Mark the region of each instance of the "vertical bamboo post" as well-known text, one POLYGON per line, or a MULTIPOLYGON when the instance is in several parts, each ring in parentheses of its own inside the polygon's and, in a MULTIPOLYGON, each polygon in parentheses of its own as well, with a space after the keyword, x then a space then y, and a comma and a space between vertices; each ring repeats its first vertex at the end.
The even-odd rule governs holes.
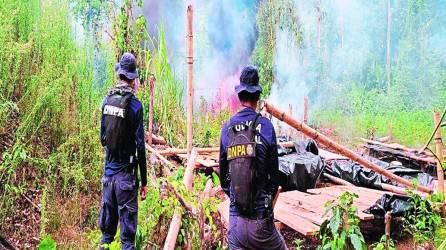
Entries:
POLYGON ((187 57, 186 62, 187 60, 187 146, 188 156, 190 156, 192 148, 192 144, 193 136, 192 132, 193 118, 193 82, 192 84, 193 78, 193 12, 192 5, 189 5, 187 9, 187 57))
POLYGON ((149 111, 148 118, 148 138, 147 143, 150 145, 152 145, 153 125, 153 114, 154 108, 153 110, 154 100, 154 87, 156 79, 155 78, 152 74, 149 79, 149 108, 148 113, 149 111))
POLYGON ((386 248, 384 249, 390 249, 390 240, 391 222, 391 213, 389 212, 388 211, 385 215, 385 232, 386 240, 385 245, 386 243, 386 248))
POLYGON ((386 57, 386 67, 387 85, 387 90, 389 93, 391 82, 390 84, 391 70, 391 23, 391 0, 388 0, 387 3, 387 30, 386 57))
MULTIPOLYGON (((443 151, 443 146, 441 134, 441 130, 439 127, 435 133, 435 137, 436 155, 439 160, 439 162, 437 162, 437 171, 438 185, 437 189, 439 195, 440 193, 444 198, 444 175, 442 163, 443 161, 443 154, 442 149, 443 151)), ((437 127, 439 123, 441 123, 440 115, 438 112, 434 112, 434 128, 436 128, 437 127)), ((442 212, 444 212, 444 205, 442 205, 442 212)))

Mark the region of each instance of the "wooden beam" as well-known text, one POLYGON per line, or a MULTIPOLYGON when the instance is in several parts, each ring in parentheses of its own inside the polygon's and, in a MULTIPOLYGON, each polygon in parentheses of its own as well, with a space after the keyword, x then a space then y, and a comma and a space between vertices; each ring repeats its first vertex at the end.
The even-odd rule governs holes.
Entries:
MULTIPOLYGON (((439 195, 440 193, 443 198, 444 196, 444 173, 442 164, 443 162, 443 146, 441 133, 441 129, 437 129, 435 133, 436 158, 437 157, 438 158, 437 167, 436 169, 437 171, 438 184, 437 191, 439 195)), ((436 128, 440 125, 441 121, 440 119, 440 115, 438 112, 434 112, 434 127, 436 128)), ((444 206, 442 206, 442 212, 444 212, 444 206)))
POLYGON ((300 121, 289 116, 284 112, 280 110, 265 100, 263 103, 264 108, 275 117, 284 122, 308 136, 318 142, 332 150, 340 154, 345 156, 367 168, 372 170, 380 174, 405 186, 417 189, 424 192, 431 193, 432 189, 428 187, 420 185, 414 185, 412 182, 394 174, 380 167, 376 164, 362 157, 358 154, 351 150, 339 144, 328 137, 322 134, 310 127, 306 124, 300 121))

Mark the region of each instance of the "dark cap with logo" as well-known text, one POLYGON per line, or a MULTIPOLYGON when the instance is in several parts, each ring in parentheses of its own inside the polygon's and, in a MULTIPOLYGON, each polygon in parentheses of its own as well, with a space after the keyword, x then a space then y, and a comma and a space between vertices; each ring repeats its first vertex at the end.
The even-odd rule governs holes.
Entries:
POLYGON ((240 78, 240 84, 236 86, 235 87, 235 91, 237 94, 243 91, 246 91, 250 93, 262 92, 262 88, 259 84, 259 79, 258 72, 257 68, 251 65, 249 65, 244 68, 241 73, 240 78))
POLYGON ((136 59, 134 55, 130 53, 124 53, 121 58, 119 62, 120 63, 115 64, 115 70, 118 75, 123 75, 128 79, 132 80, 138 77, 138 72, 136 68, 136 59))

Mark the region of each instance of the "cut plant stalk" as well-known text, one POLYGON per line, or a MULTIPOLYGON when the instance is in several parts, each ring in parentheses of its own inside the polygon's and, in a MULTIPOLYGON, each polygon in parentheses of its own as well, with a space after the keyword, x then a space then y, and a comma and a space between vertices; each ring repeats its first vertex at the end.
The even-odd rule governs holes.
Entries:
MULTIPOLYGON (((438 161, 437 164, 437 174, 438 182, 437 191, 443 199, 442 201, 441 212, 444 217, 444 173, 442 164, 443 160, 443 146, 441 134, 441 129, 436 129, 435 135, 435 139, 436 155, 438 161)), ((441 122, 440 115, 438 112, 434 112, 434 128, 438 128, 441 122)))
MULTIPOLYGON (((151 135, 153 134, 153 117, 154 93, 154 88, 156 79, 155 76, 151 75, 149 79, 149 105, 148 124, 148 134, 151 135)), ((147 143, 150 145, 152 145, 152 136, 149 136, 147 139, 147 143)))
POLYGON ((384 169, 364 158, 359 155, 353 151, 337 143, 328 137, 322 134, 310 127, 306 124, 300 121, 289 116, 285 113, 266 101, 263 101, 263 106, 266 110, 268 112, 275 117, 284 122, 303 133, 307 136, 311 138, 332 150, 340 154, 345 156, 367 168, 372 170, 378 173, 407 187, 415 188, 423 192, 431 193, 432 189, 428 187, 420 185, 415 185, 411 182, 384 169))

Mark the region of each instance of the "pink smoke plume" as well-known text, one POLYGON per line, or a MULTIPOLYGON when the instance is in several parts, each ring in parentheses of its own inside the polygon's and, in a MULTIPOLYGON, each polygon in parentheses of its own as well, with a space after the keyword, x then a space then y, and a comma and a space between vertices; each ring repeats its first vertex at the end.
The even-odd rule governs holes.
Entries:
POLYGON ((213 115, 217 114, 221 111, 225 109, 229 110, 230 114, 236 113, 240 107, 240 103, 237 95, 234 90, 235 85, 238 84, 240 72, 237 72, 235 75, 229 76, 225 78, 218 84, 217 91, 214 98, 211 101, 210 108, 213 115))

